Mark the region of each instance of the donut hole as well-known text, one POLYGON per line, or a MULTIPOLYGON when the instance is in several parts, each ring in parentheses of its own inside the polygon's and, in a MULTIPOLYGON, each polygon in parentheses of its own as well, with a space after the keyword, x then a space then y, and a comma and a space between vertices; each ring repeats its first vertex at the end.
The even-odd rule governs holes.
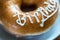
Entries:
POLYGON ((35 4, 23 4, 23 2, 20 8, 23 12, 28 12, 33 11, 37 9, 37 5, 35 4))

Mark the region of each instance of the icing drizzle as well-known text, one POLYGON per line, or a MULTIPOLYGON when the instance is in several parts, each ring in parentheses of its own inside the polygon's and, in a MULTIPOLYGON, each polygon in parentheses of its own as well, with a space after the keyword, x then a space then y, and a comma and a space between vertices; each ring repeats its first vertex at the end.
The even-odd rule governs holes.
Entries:
POLYGON ((14 13, 13 17, 16 17, 17 15, 18 19, 17 18, 16 23, 20 25, 20 26, 24 26, 26 22, 26 18, 29 18, 31 24, 32 23, 33 24, 34 23, 31 17, 35 17, 36 20, 39 24, 40 20, 38 18, 38 14, 40 13, 38 13, 39 11, 42 16, 42 20, 41 21, 40 27, 43 27, 44 26, 44 22, 47 20, 56 13, 58 9, 58 5, 56 0, 49 0, 49 2, 44 2, 44 4, 48 6, 44 7, 46 8, 40 7, 35 11, 33 15, 30 15, 27 11, 24 15, 21 11, 20 13, 20 10, 16 4, 15 6, 12 2, 11 4, 12 4, 10 7, 11 11, 14 12, 14 13), (49 12, 53 12, 50 14, 49 16, 49 12), (25 21, 23 23, 20 21, 25 21), (20 17, 22 14, 22 18, 20 17), (44 18, 45 15, 46 18, 44 18))

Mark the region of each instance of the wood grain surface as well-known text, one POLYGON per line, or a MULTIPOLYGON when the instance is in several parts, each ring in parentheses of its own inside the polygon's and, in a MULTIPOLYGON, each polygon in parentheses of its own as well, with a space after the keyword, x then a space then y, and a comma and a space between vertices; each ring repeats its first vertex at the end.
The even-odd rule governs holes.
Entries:
POLYGON ((55 39, 56 40, 60 40, 60 35, 55 39))

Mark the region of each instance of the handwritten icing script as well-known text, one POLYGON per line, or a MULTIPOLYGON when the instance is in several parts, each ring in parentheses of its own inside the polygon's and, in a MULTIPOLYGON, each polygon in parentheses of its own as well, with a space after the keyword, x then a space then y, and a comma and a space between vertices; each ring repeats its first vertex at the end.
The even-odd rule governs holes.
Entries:
MULTIPOLYGON (((33 15, 31 15, 33 18, 34 16, 36 20, 39 24, 40 20, 38 18, 38 14, 40 13, 38 13, 39 11, 42 16, 42 20, 41 21, 43 22, 40 23, 40 27, 43 27, 44 26, 44 22, 47 20, 56 13, 58 9, 58 5, 56 0, 50 0, 48 2, 44 2, 44 4, 48 6, 44 7, 46 8, 40 7, 35 11, 33 15), (51 11, 52 13, 49 15, 49 14, 51 11), (46 18, 44 18, 45 15, 46 18)), ((13 4, 12 2, 12 5, 10 7, 12 11, 13 12, 14 12, 13 18, 14 17, 16 17, 17 15, 18 19, 17 18, 16 23, 20 25, 20 26, 24 26, 26 22, 26 18, 29 18, 31 24, 32 23, 33 25, 34 22, 33 21, 28 12, 23 14, 23 13, 20 12, 18 6, 13 4), (23 19, 24 22, 23 23, 21 22, 23 19), (21 16, 22 14, 22 18, 21 16)))

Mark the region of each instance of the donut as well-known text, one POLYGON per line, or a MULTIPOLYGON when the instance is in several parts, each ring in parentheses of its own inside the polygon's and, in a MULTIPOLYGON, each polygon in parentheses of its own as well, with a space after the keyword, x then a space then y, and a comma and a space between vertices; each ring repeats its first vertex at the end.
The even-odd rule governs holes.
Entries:
POLYGON ((5 30, 6 30, 12 34, 18 36, 29 36, 40 35, 46 32, 51 28, 52 28, 52 26, 55 22, 56 19, 58 15, 58 2, 55 0, 28 0, 30 1, 26 0, 0 0, 0 19, 1 23, 0 24, 2 24, 4 26, 5 30))

